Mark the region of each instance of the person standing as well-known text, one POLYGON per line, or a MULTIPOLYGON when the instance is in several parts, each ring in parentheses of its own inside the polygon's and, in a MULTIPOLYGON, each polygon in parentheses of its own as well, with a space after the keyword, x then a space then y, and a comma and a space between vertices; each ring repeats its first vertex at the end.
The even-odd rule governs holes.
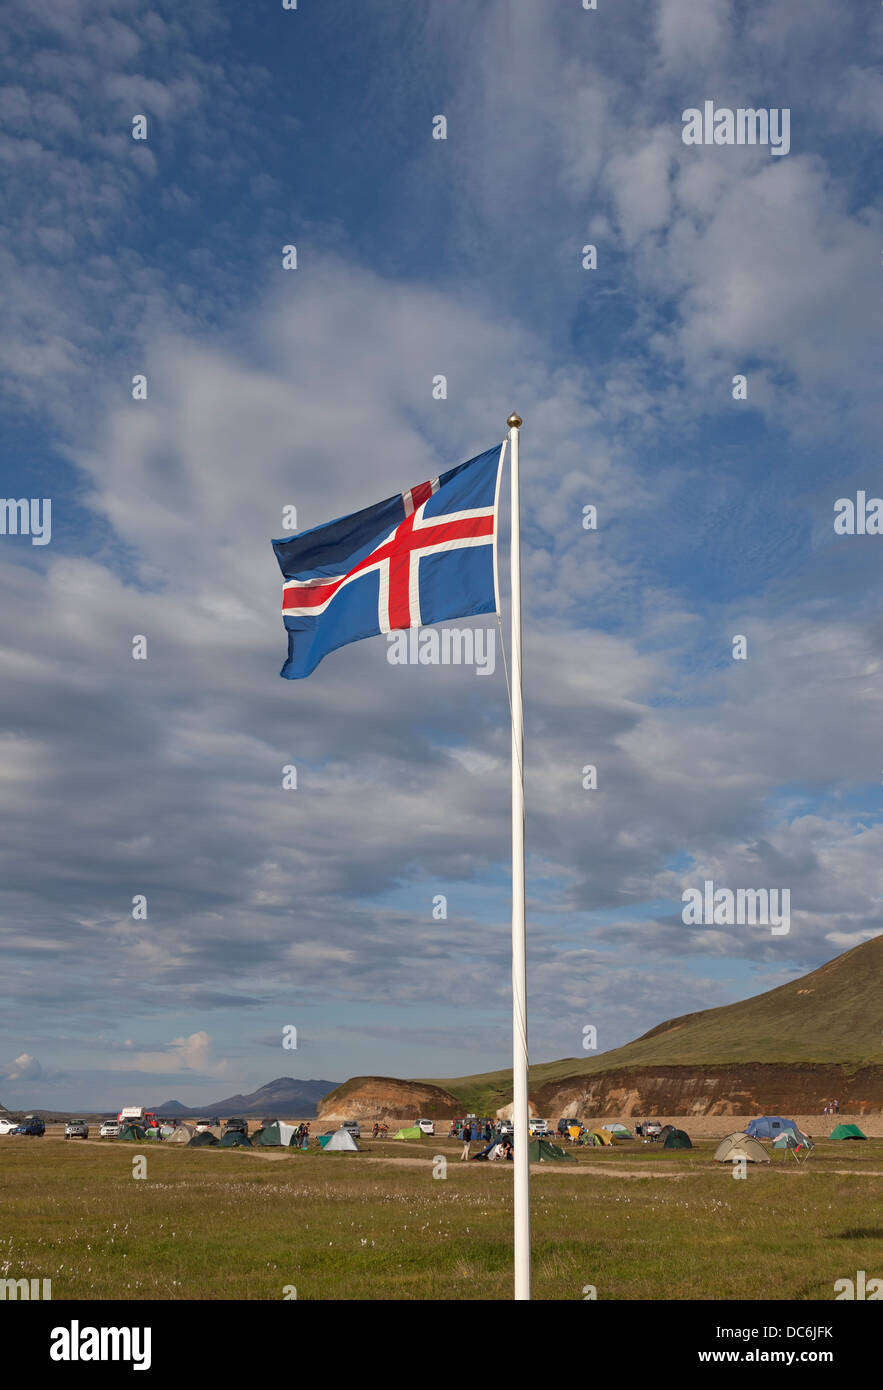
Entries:
POLYGON ((470 1145, 472 1134, 471 1125, 467 1121, 462 1130, 461 1135, 463 1142, 463 1149, 461 1153, 461 1161, 469 1158, 470 1150, 470 1145))

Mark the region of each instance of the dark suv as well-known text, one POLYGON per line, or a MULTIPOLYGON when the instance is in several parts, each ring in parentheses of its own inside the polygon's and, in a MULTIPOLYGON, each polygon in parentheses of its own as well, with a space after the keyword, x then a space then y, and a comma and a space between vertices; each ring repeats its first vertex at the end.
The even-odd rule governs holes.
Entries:
POLYGON ((20 1125, 15 1128, 12 1132, 16 1134, 42 1137, 45 1133, 45 1123, 41 1118, 33 1116, 26 1116, 20 1125))
POLYGON ((238 1132, 247 1135, 248 1129, 248 1120, 232 1117, 225 1122, 224 1128, 224 1132, 238 1132))

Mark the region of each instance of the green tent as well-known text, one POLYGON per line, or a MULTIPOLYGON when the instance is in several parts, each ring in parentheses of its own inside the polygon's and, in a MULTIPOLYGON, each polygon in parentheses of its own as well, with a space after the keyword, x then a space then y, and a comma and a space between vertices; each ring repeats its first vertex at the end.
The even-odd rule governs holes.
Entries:
POLYGON ((682 1130, 674 1128, 669 1132, 664 1142, 663 1148, 668 1149, 692 1149, 692 1143, 688 1135, 682 1130))
POLYGON ((422 1131, 415 1125, 410 1127, 402 1128, 393 1135, 393 1139, 418 1139, 422 1138, 422 1131))
POLYGON ((261 1127, 252 1138, 253 1145, 264 1146, 289 1147, 295 1132, 295 1126, 282 1121, 275 1121, 261 1127))
POLYGON ((604 1126, 607 1130, 615 1139, 620 1140, 630 1139, 634 1137, 627 1127, 620 1122, 615 1122, 604 1126))
POLYGON ((219 1141, 216 1135, 209 1130, 197 1131, 189 1141, 188 1146, 202 1147, 205 1146, 219 1146, 219 1141))
POLYGON ((840 1124, 837 1125, 828 1138, 835 1140, 844 1140, 849 1139, 864 1140, 867 1138, 856 1124, 840 1124))
POLYGON ((324 1150, 332 1136, 332 1131, 318 1136, 317 1135, 320 1146, 324 1150))
POLYGON ((141 1127, 135 1124, 124 1126, 118 1137, 121 1140, 136 1142, 140 1143, 145 1141, 146 1137, 145 1130, 141 1127))
POLYGON ((219 1143, 219 1147, 252 1147, 251 1142, 245 1134, 238 1130, 228 1130, 223 1134, 219 1143))
POLYGON ((559 1146, 543 1139, 539 1139, 529 1142, 529 1158, 531 1162, 554 1161, 576 1162, 575 1157, 559 1146))

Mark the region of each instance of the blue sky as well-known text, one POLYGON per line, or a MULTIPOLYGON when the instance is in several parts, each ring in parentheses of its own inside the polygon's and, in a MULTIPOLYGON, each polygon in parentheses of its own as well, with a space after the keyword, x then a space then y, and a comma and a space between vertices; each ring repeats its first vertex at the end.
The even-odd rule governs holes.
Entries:
POLYGON ((248 6, 60 0, 44 11, 10 0, 0 46, 2 496, 52 498, 52 544, 0 535, 0 815, 0 930, 4 936, 0 1102, 57 1108, 216 1098, 278 1076, 449 1075, 504 1066, 509 1047, 507 706, 502 673, 390 666, 380 639, 332 655, 306 683, 277 679, 285 648, 271 539, 292 502, 304 528, 379 500, 494 445, 512 408, 522 413, 531 1052, 536 1060, 579 1054, 585 1023, 611 1048, 673 1015, 730 1001, 786 981, 882 930, 879 536, 834 536, 834 500, 883 490, 879 473, 881 12, 808 0, 606 3, 587 13, 575 0, 430 0, 416 8, 375 0, 248 6), (720 886, 791 888, 791 933, 682 925, 681 892, 711 876, 720 886), (683 145, 681 112, 703 104, 791 109, 791 149, 683 145), (298 792, 280 790, 287 763, 299 766, 298 792), (148 661, 131 661, 135 633, 148 635, 148 661), (148 375, 148 400, 131 399, 134 374, 148 375), (748 660, 732 660, 733 635, 748 636, 748 660), (598 766, 598 790, 582 790, 584 764, 598 766), (298 246, 298 270, 281 269, 284 245, 298 246), (147 115, 147 141, 130 138, 134 115, 147 115), (147 921, 130 916, 137 893, 148 895, 147 921), (298 1027, 298 1051, 280 1046, 286 1024, 298 1027), (748 400, 733 400, 734 375, 748 376, 748 400), (598 246, 598 269, 581 268, 586 243, 598 246), (598 507, 598 531, 580 525, 587 503, 598 507), (448 897, 448 919, 432 919, 435 895, 448 897), (447 400, 431 398, 437 373, 448 378, 447 400), (448 118, 447 140, 431 139, 437 114, 448 118))

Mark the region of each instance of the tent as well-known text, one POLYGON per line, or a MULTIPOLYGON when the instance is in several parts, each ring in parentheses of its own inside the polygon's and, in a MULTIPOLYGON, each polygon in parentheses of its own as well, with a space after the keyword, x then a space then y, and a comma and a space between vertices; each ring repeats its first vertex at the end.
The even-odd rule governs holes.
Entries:
POLYGON ((350 1132, 342 1128, 332 1134, 323 1146, 323 1151, 336 1151, 359 1152, 359 1148, 350 1132))
POLYGON ((118 1139, 140 1143, 145 1141, 146 1137, 145 1131, 140 1125, 130 1124, 123 1127, 118 1135, 118 1139))
POLYGON ((580 1142, 585 1146, 602 1146, 603 1142, 599 1136, 593 1132, 587 1131, 583 1136, 580 1142))
POLYGON ((614 1122, 604 1126, 614 1139, 631 1139, 633 1136, 625 1125, 619 1122, 614 1122))
POLYGON ((494 1160, 503 1159, 506 1157, 502 1151, 502 1146, 507 1143, 511 1145, 512 1141, 511 1136, 500 1135, 496 1135, 488 1142, 484 1148, 477 1153, 471 1156, 472 1161, 485 1160, 491 1160, 492 1154, 494 1160), (495 1154, 494 1150, 499 1150, 495 1154))
POLYGON ((169 1132, 164 1138, 164 1143, 173 1143, 184 1144, 189 1143, 195 1131, 187 1125, 180 1125, 169 1132))
POLYGON ((814 1145, 810 1137, 799 1132, 788 1130, 780 1134, 772 1143, 772 1148, 776 1150, 790 1151, 797 1162, 805 1161, 814 1149, 814 1145))
POLYGON ((598 1128, 591 1131, 593 1135, 597 1137, 601 1145, 610 1146, 613 1144, 613 1138, 609 1131, 603 1128, 598 1128))
POLYGON ((667 1124, 662 1127, 657 1136, 657 1142, 664 1144, 670 1134, 674 1131, 675 1127, 671 1124, 667 1124))
POLYGON ((262 1127, 253 1138, 253 1143, 259 1146, 279 1146, 286 1147, 290 1146, 291 1140, 295 1133, 295 1127, 280 1121, 262 1127))
POLYGON ((765 1115, 750 1121, 745 1132, 752 1137, 762 1139, 774 1139, 783 1132, 789 1130, 797 1132, 797 1127, 795 1122, 779 1116, 765 1115))
POLYGON ((867 1138, 857 1125, 853 1124, 844 1124, 842 1123, 837 1125, 828 1138, 835 1140, 843 1140, 847 1139, 864 1140, 867 1138))
POLYGON ((252 1147, 251 1142, 245 1134, 238 1130, 227 1130, 223 1134, 219 1143, 219 1147, 252 1147))
POLYGON ((196 1132, 189 1141, 189 1146, 201 1147, 215 1146, 219 1146, 219 1139, 211 1130, 208 1129, 196 1132))
POLYGON ((529 1142, 529 1158, 531 1162, 558 1161, 576 1162, 575 1157, 559 1146, 544 1139, 538 1139, 529 1142))
POLYGON ((676 1128, 672 1128, 664 1141, 663 1147, 667 1149, 692 1149, 692 1143, 688 1135, 682 1130, 676 1128))
POLYGON ((732 1162, 744 1160, 750 1162, 770 1162, 769 1157, 762 1145, 757 1139, 741 1131, 730 1135, 723 1139, 715 1152, 714 1158, 716 1162, 732 1162))
POLYGON ((416 1125, 398 1130, 393 1136, 394 1139, 420 1139, 422 1136, 422 1132, 416 1125))

